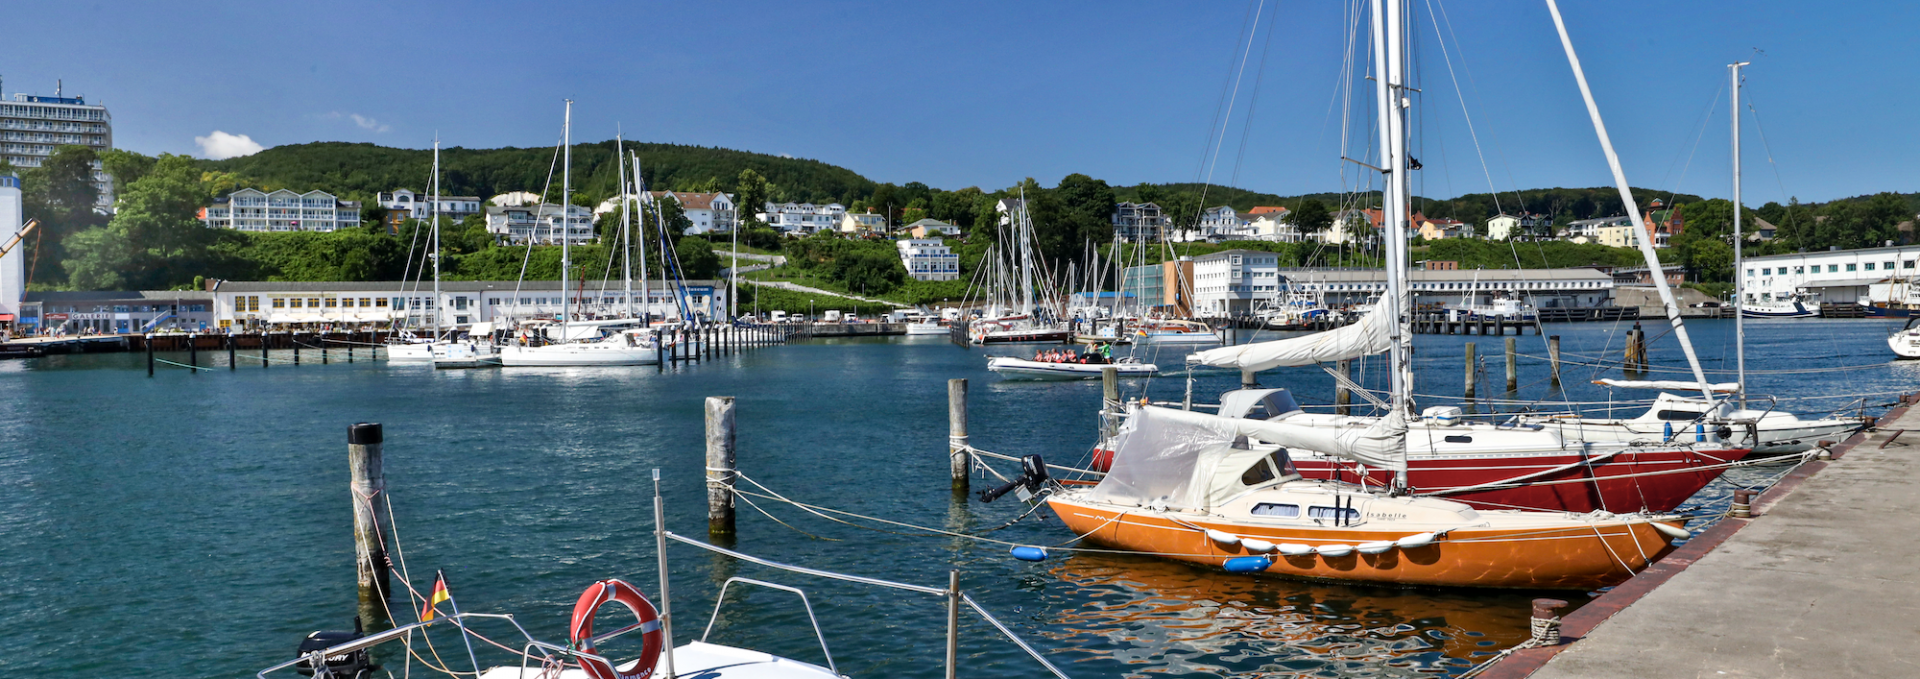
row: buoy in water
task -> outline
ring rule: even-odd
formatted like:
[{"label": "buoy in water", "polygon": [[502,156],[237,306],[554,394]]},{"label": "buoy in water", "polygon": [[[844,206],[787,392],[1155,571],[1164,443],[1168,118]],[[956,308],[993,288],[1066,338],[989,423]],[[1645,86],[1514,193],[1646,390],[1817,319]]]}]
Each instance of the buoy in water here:
[{"label": "buoy in water", "polygon": [[1043,547],[1023,546],[1016,546],[1010,550],[1013,557],[1020,560],[1036,562],[1044,560],[1049,556]]},{"label": "buoy in water", "polygon": [[1227,572],[1236,573],[1251,573],[1264,571],[1272,565],[1272,561],[1263,557],[1236,557],[1225,561],[1223,567]]}]

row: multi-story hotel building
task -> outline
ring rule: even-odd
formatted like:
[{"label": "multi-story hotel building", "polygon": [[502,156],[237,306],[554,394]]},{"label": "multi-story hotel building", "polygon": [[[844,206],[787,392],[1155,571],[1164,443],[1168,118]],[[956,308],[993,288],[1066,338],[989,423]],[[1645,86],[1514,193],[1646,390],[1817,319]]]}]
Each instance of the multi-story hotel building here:
[{"label": "multi-story hotel building", "polygon": [[[429,219],[435,211],[435,203],[430,193],[419,193],[406,189],[399,189],[391,192],[381,192],[376,195],[376,201],[382,207],[390,211],[405,212],[407,217],[419,220]],[[477,196],[453,196],[443,195],[438,198],[438,214],[458,222],[468,216],[483,213],[483,201]]]},{"label": "multi-story hotel building", "polygon": [[296,232],[301,231],[330,232],[342,228],[357,227],[360,223],[360,203],[356,201],[340,201],[333,194],[316,190],[302,193],[284,189],[268,192],[248,188],[236,191],[224,197],[217,197],[213,205],[203,208],[199,216],[208,227],[255,232]]},{"label": "multi-story hotel building", "polygon": [[729,233],[734,229],[736,221],[736,210],[730,195],[723,193],[710,193],[659,191],[652,191],[641,194],[640,198],[643,203],[651,206],[654,200],[672,198],[678,203],[691,224],[685,232],[690,234]]},{"label": "multi-story hotel building", "polygon": [[539,244],[560,244],[565,237],[573,244],[583,244],[593,241],[593,212],[583,206],[567,206],[564,220],[559,205],[547,203],[537,205],[489,206],[485,208],[488,233],[509,243],[524,244],[530,239]]},{"label": "multi-story hotel building", "polygon": [[945,281],[957,279],[959,275],[958,258],[942,240],[936,239],[909,239],[901,240],[896,243],[903,264],[910,276],[917,280],[928,281]]},{"label": "multi-story hotel building", "polygon": [[1116,238],[1128,243],[1150,243],[1162,240],[1169,223],[1160,206],[1152,202],[1138,203],[1123,202],[1116,205],[1111,220]]},{"label": "multi-story hotel building", "polygon": [[[19,168],[39,168],[57,147],[65,145],[87,146],[97,152],[112,148],[111,118],[105,106],[88,104],[80,97],[61,97],[56,87],[56,95],[50,97],[15,93],[12,101],[0,102],[0,157]],[[96,205],[102,209],[112,209],[114,190],[111,178],[97,160],[93,167],[93,180],[100,194]]]},{"label": "multi-story hotel building", "polygon": [[800,203],[779,203],[767,202],[761,217],[763,221],[773,228],[791,235],[810,235],[819,231],[837,228],[846,213],[845,207],[837,203],[822,204]]}]

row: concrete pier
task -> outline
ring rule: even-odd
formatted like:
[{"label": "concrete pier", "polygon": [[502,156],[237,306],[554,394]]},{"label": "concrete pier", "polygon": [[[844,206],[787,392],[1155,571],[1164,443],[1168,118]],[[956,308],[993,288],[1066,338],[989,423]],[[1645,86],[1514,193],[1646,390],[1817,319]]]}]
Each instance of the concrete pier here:
[{"label": "concrete pier", "polygon": [[1834,460],[1809,462],[1753,502],[1751,519],[1725,519],[1638,576],[1566,617],[1561,631],[1569,643],[1517,652],[1479,676],[1560,679],[1611,677],[1873,677],[1920,676],[1920,660],[1910,653],[1920,622],[1920,543],[1910,538],[1920,530],[1920,513],[1915,513],[1914,477],[1920,473],[1920,441],[1899,432],[1920,428],[1920,411],[1902,404],[1880,420],[1877,430],[1859,434],[1834,448]]}]

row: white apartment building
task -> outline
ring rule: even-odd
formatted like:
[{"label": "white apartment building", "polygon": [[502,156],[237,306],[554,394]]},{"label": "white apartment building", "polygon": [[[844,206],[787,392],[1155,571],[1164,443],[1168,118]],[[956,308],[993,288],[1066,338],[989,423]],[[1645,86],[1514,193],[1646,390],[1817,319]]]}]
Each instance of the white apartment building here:
[{"label": "white apartment building", "polygon": [[[87,146],[98,152],[112,148],[111,117],[105,106],[87,104],[82,97],[62,97],[57,86],[55,96],[48,97],[18,93],[11,102],[0,102],[0,158],[19,168],[39,168],[58,146],[67,145]],[[94,185],[99,192],[97,207],[104,210],[112,209],[115,190],[111,179],[97,160],[93,166]]]},{"label": "white apartment building", "polygon": [[798,203],[777,203],[769,202],[764,205],[765,211],[759,215],[761,221],[788,235],[807,236],[822,230],[837,228],[846,212],[845,206],[835,203],[824,204]]},{"label": "white apartment building", "polygon": [[849,212],[844,215],[838,226],[840,232],[848,234],[887,234],[887,218],[883,215],[870,213],[853,213]]},{"label": "white apartment building", "polygon": [[917,280],[928,281],[944,281],[957,279],[959,275],[958,256],[939,239],[905,239],[896,242],[902,262],[910,276]]},{"label": "white apartment building", "polygon": [[1280,283],[1277,255],[1273,253],[1234,249],[1196,257],[1193,266],[1193,313],[1202,316],[1237,316],[1250,313],[1263,304],[1276,299]]},{"label": "white apartment building", "polygon": [[[441,281],[438,298],[428,283],[400,281],[342,282],[212,281],[213,317],[217,328],[313,327],[318,326],[384,328],[397,324],[416,328],[433,326],[437,318],[440,327],[465,327],[477,322],[497,322],[511,319],[552,318],[560,314],[563,300],[559,281]],[[723,281],[686,281],[684,299],[680,287],[669,288],[656,281],[643,301],[639,288],[633,292],[633,308],[659,318],[678,318],[683,301],[695,316],[715,319],[724,317],[726,300]],[[576,282],[565,295],[575,314],[615,316],[626,312],[628,299],[621,290],[580,290]]]},{"label": "white apartment building", "polygon": [[360,223],[360,203],[356,201],[340,201],[332,194],[317,190],[302,193],[284,189],[268,192],[248,188],[235,191],[226,196],[215,198],[214,204],[201,209],[199,215],[205,226],[253,232],[296,232],[301,231],[330,232],[342,228],[357,227]]},{"label": "white apartment building", "polygon": [[1328,244],[1345,244],[1374,239],[1380,217],[1378,210],[1362,210],[1350,209],[1337,212],[1334,216],[1332,225],[1315,236],[1315,240]]},{"label": "white apartment building", "polygon": [[564,217],[560,206],[548,202],[534,206],[487,206],[485,210],[488,233],[507,243],[524,244],[530,240],[543,245],[558,245],[564,238],[573,244],[583,244],[593,241],[593,216],[589,208],[567,205]]},{"label": "white apartment building", "polygon": [[1609,217],[1571,221],[1560,237],[1582,243],[1600,242],[1601,230],[1605,229],[1631,225],[1631,217],[1623,216]]},{"label": "white apartment building", "polygon": [[1224,205],[1204,210],[1194,228],[1181,230],[1175,237],[1176,241],[1190,242],[1194,241],[1217,242],[1233,240],[1252,240],[1257,236],[1252,225],[1253,215],[1240,213],[1230,206]]},{"label": "white apartment building", "polygon": [[959,226],[931,218],[923,218],[901,228],[915,238],[922,239],[926,238],[955,237],[960,236],[962,230]]},{"label": "white apartment building", "polygon": [[[0,259],[0,328],[13,327],[21,317],[25,288],[24,248],[16,246]],[[19,179],[11,174],[0,174],[0,244],[9,243],[23,226],[22,192]]]},{"label": "white apartment building", "polygon": [[684,215],[691,221],[686,234],[731,233],[735,227],[737,215],[733,199],[729,194],[662,191],[652,191],[641,194],[640,198],[643,204],[651,206],[655,200],[672,199],[679,203]]},{"label": "white apartment building", "polygon": [[[433,198],[430,193],[417,193],[408,189],[398,189],[391,192],[381,192],[376,195],[376,201],[382,207],[390,211],[406,212],[411,219],[428,220],[436,210]],[[443,195],[439,197],[438,214],[458,222],[468,216],[483,213],[484,203],[478,196],[453,196]]]},{"label": "white apartment building", "polygon": [[1170,224],[1161,207],[1154,203],[1139,203],[1123,202],[1116,205],[1111,220],[1116,238],[1122,241],[1132,243],[1145,243],[1158,242],[1164,238]]},{"label": "white apartment building", "polygon": [[1920,245],[1823,251],[1745,258],[1741,273],[1745,301],[1758,302],[1794,299],[1796,294],[1810,297],[1807,303],[1854,303],[1868,298],[1877,283],[1880,289],[1874,301],[1888,302],[1887,283],[1908,282],[1920,275]]}]

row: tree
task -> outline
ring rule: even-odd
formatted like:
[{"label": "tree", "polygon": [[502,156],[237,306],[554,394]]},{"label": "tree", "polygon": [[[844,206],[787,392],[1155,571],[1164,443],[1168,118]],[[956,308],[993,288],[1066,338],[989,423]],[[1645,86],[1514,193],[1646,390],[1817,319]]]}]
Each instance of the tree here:
[{"label": "tree", "polygon": [[690,236],[679,238],[675,244],[674,253],[680,266],[680,275],[686,279],[712,279],[717,277],[720,266],[720,259],[714,252],[710,243],[704,239]]},{"label": "tree", "polygon": [[1063,178],[1053,192],[1061,202],[1062,212],[1058,228],[1061,240],[1054,249],[1049,249],[1047,253],[1057,260],[1078,262],[1084,259],[1086,242],[1103,243],[1111,241],[1114,234],[1112,218],[1116,203],[1115,192],[1105,181],[1095,179],[1087,175],[1075,173]]},{"label": "tree", "polygon": [[124,188],[130,186],[151,171],[157,161],[156,158],[121,149],[108,149],[98,154],[104,171],[112,177],[116,186]]},{"label": "tree", "polygon": [[21,178],[23,186],[23,210],[25,218],[41,220],[36,236],[26,242],[25,259],[32,264],[27,280],[57,285],[67,279],[61,263],[68,257],[64,241],[69,235],[103,224],[104,216],[95,212],[99,191],[94,182],[92,165],[97,159],[96,153],[89,147],[69,145],[59,147],[39,167],[27,170]]},{"label": "tree", "polygon": [[1288,216],[1289,220],[1302,235],[1316,235],[1331,227],[1333,223],[1333,219],[1326,205],[1318,199],[1308,198],[1301,201],[1297,209],[1291,211]]},{"label": "tree", "polygon": [[752,217],[770,201],[774,190],[773,185],[763,176],[751,168],[744,168],[736,177],[734,191],[734,203],[738,211],[740,223],[744,226],[749,222],[759,223]]},{"label": "tree", "polygon": [[217,236],[198,220],[197,213],[211,198],[191,157],[163,154],[145,175],[121,189],[117,212],[108,226],[90,228],[69,245],[69,256],[61,264],[68,274],[70,284],[81,289],[107,289],[133,287],[137,289],[168,288],[188,282],[208,265],[208,250]]}]

